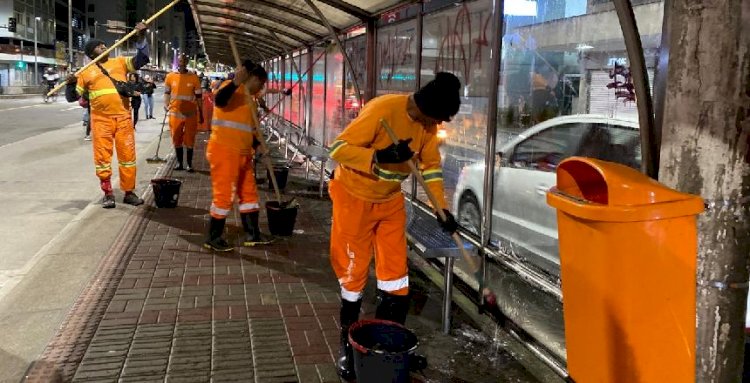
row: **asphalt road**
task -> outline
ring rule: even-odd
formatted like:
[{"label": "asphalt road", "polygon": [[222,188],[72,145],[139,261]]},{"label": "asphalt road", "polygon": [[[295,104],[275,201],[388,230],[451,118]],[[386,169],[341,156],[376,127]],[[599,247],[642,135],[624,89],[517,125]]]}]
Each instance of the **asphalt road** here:
[{"label": "asphalt road", "polygon": [[63,97],[58,97],[57,102],[44,103],[40,97],[25,99],[12,99],[0,100],[0,147],[31,137],[65,127],[76,122],[80,123],[83,115],[83,109],[76,103],[66,103]]}]

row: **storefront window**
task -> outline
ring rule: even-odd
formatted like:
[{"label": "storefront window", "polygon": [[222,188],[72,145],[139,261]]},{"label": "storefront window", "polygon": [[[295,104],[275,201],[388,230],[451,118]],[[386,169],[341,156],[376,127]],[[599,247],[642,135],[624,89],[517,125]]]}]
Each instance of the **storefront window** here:
[{"label": "storefront window", "polygon": [[377,95],[392,93],[409,93],[415,91],[416,81],[417,36],[416,19],[379,29],[377,35],[376,68],[377,78],[376,89]]}]

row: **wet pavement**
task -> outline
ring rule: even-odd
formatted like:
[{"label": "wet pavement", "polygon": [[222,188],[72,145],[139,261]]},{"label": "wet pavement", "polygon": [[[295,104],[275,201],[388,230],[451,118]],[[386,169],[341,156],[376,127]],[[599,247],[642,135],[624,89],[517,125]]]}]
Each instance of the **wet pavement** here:
[{"label": "wet pavement", "polygon": [[[309,182],[303,179],[304,168],[293,168],[286,189],[286,199],[295,196],[300,204],[294,236],[280,238],[268,247],[242,248],[221,255],[201,248],[207,228],[211,192],[208,165],[204,158],[206,133],[198,133],[194,174],[172,173],[183,182],[177,209],[158,209],[153,206],[153,195],[146,193],[147,205],[134,211],[108,253],[103,256],[95,274],[52,341],[27,373],[27,381],[122,382],[206,382],[210,381],[263,382],[339,382],[334,365],[339,345],[338,314],[339,288],[328,261],[330,202],[327,197],[319,198],[314,174]],[[421,373],[412,374],[413,382],[536,382],[532,375],[499,343],[472,327],[470,319],[455,309],[451,336],[440,333],[442,291],[415,270],[410,274],[413,302],[406,324],[420,339],[419,351],[428,357],[429,367]],[[362,319],[375,316],[374,279],[365,292]],[[242,231],[236,210],[228,219],[228,241],[238,243]],[[263,200],[273,197],[266,185],[258,187]],[[265,211],[261,211],[261,228],[267,231]],[[171,172],[171,162],[164,166],[164,176]]]}]

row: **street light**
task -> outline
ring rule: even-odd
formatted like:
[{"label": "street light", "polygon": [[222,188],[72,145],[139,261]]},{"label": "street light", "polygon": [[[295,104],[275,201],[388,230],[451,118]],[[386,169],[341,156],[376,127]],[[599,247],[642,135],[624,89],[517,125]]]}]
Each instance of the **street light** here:
[{"label": "street light", "polygon": [[37,28],[38,22],[42,19],[39,17],[35,17],[34,34],[34,71],[35,81],[37,84],[39,80],[38,73],[38,61],[37,56],[38,58],[37,41]]}]

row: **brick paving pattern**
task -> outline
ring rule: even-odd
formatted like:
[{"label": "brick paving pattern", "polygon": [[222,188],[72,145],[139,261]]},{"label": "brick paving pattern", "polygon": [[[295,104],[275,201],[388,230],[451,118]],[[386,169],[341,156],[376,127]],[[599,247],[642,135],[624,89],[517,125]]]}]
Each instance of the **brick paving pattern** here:
[{"label": "brick paving pattern", "polygon": [[[204,153],[206,134],[199,132],[195,157],[196,173],[174,173],[183,181],[178,207],[174,209],[157,209],[151,206],[139,209],[121,235],[130,238],[114,245],[110,260],[104,259],[99,272],[76,304],[58,335],[38,361],[30,367],[27,381],[120,382],[338,382],[334,362],[338,352],[339,332],[337,323],[339,306],[338,285],[328,262],[328,244],[330,221],[330,200],[317,198],[317,191],[292,174],[287,189],[287,197],[294,193],[301,205],[295,228],[305,231],[278,240],[270,246],[253,248],[240,247],[229,253],[213,253],[201,247],[207,228],[211,189]],[[227,219],[228,241],[237,244],[242,233],[237,211]],[[267,232],[265,211],[261,211],[261,228]],[[271,196],[266,186],[259,187],[262,197]],[[372,311],[372,302],[365,302],[365,311]],[[146,195],[149,203],[154,196]]]}]

